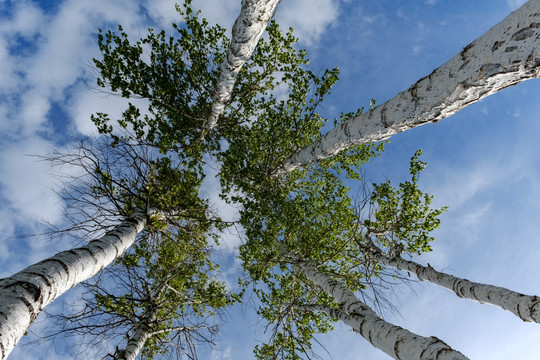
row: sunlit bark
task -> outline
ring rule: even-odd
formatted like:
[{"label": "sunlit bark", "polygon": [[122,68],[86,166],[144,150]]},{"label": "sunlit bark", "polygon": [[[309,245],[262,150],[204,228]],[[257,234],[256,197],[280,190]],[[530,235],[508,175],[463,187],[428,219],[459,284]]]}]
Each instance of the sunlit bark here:
[{"label": "sunlit bark", "polygon": [[349,120],[337,126],[316,142],[300,150],[285,161],[275,173],[279,175],[317,160],[329,157],[353,145],[384,140],[396,134],[430,122],[436,122],[487,96],[528,79],[540,77],[540,0],[531,0],[514,12],[466,47],[458,54],[427,76],[419,80],[412,86],[376,108]]},{"label": "sunlit bark", "polygon": [[419,279],[423,281],[428,281],[450,290],[460,297],[480,302],[498,306],[513,313],[520,318],[525,321],[535,322],[540,323],[540,298],[536,296],[525,295],[508,289],[492,285],[473,282],[466,279],[459,278],[436,270],[430,266],[423,266],[417,263],[405,260],[399,257],[390,258],[376,251],[372,256],[378,262],[385,265],[416,274]]},{"label": "sunlit bark", "polygon": [[243,0],[241,11],[233,27],[232,34],[232,38],[228,53],[220,67],[220,76],[214,93],[211,114],[206,125],[207,130],[213,129],[217,124],[218,118],[223,112],[230,97],[238,74],[245,63],[251,56],[262,34],[266,28],[274,13],[280,0]]},{"label": "sunlit bark", "polygon": [[133,334],[128,341],[125,349],[119,352],[120,353],[113,358],[116,360],[135,360],[137,356],[141,351],[144,347],[146,340],[152,336],[151,330],[152,322],[156,320],[156,315],[157,307],[155,310],[149,313],[144,317],[142,321],[138,323],[134,330]]},{"label": "sunlit bark", "polygon": [[144,213],[136,213],[135,215],[125,220],[113,230],[106,233],[103,237],[89,242],[86,246],[61,252],[49,258],[30,266],[23,270],[9,277],[0,280],[0,359],[5,359],[44,307],[78,283],[88,279],[96,274],[113,261],[135,242],[136,236],[145,226],[148,216]]},{"label": "sunlit bark", "polygon": [[319,286],[341,304],[339,310],[324,306],[315,306],[317,310],[326,312],[331,316],[341,320],[359,333],[374,346],[396,359],[454,360],[467,359],[464,355],[453,349],[443,342],[435,337],[426,337],[420,336],[400,327],[387,322],[379,317],[376,313],[358,299],[354,293],[345,286],[324,273],[319,272],[316,268],[301,260],[297,260],[293,268],[302,273],[310,280]]}]

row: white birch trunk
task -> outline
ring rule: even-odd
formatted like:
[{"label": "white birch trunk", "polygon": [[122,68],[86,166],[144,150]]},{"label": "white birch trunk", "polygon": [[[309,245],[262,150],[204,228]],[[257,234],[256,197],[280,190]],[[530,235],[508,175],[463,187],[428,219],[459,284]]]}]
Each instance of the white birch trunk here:
[{"label": "white birch trunk", "polygon": [[459,297],[490,304],[500,307],[513,313],[524,321],[540,323],[540,298],[537,296],[531,296],[519,293],[502,287],[474,282],[437,271],[430,266],[423,266],[414,262],[405,260],[399,257],[391,258],[378,253],[372,255],[379,263],[416,274],[419,279],[423,281],[428,281],[445,288],[453,292]]},{"label": "white birch trunk", "polygon": [[234,24],[232,31],[232,40],[226,57],[220,67],[220,76],[214,93],[211,114],[205,127],[208,131],[212,129],[217,125],[218,117],[223,113],[226,104],[229,100],[238,74],[240,70],[245,63],[251,56],[262,34],[266,28],[274,13],[280,0],[243,0],[240,13]]},{"label": "white birch trunk", "polygon": [[147,219],[147,215],[143,213],[137,213],[99,239],[89,242],[86,246],[61,252],[49,258],[30,266],[8,278],[0,279],[0,359],[6,359],[14,347],[43,308],[75,285],[95,275],[119,256],[134,243],[136,236],[145,226]]},{"label": "white birch trunk", "polygon": [[435,337],[426,337],[420,336],[400,327],[387,322],[378,317],[376,313],[358,299],[354,293],[345,286],[303,261],[299,260],[295,263],[294,267],[304,274],[308,279],[317,284],[325,291],[341,303],[342,311],[323,307],[319,309],[325,311],[331,316],[341,320],[358,332],[375,347],[396,359],[433,360],[463,360],[467,358],[462,354]]},{"label": "white birch trunk", "polygon": [[354,145],[384,140],[396,134],[430,122],[436,122],[487,96],[525,80],[540,77],[540,0],[531,0],[466,47],[457,55],[406,90],[374,109],[339,125],[326,134],[318,141],[300,150],[285,161],[276,172],[277,176],[320,159],[326,158]]},{"label": "white birch trunk", "polygon": [[115,360],[135,360],[137,356],[141,351],[144,347],[146,340],[152,336],[152,334],[150,331],[151,324],[156,318],[156,312],[155,310],[150,313],[137,325],[133,334],[129,339],[127,343],[126,348],[122,351],[120,356],[115,356]]}]

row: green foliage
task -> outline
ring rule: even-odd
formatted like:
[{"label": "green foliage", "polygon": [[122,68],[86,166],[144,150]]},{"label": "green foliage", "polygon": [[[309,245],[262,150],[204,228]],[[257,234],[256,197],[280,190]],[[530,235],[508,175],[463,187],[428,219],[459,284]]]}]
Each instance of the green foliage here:
[{"label": "green foliage", "polygon": [[[121,216],[129,216],[136,211],[151,209],[175,213],[181,218],[205,219],[208,205],[206,200],[200,198],[198,192],[204,178],[201,164],[195,165],[178,160],[177,157],[160,155],[156,150],[146,151],[139,146],[130,143],[125,140],[120,140],[114,145],[108,139],[102,139],[92,142],[88,139],[83,148],[93,168],[91,187],[92,196],[96,199],[101,199],[115,205]],[[157,219],[150,221],[151,226],[164,229],[166,223]]]},{"label": "green foliage", "polygon": [[369,235],[373,234],[381,247],[387,248],[388,252],[397,247],[410,254],[415,253],[419,255],[423,252],[432,251],[429,243],[435,239],[429,233],[439,227],[440,221],[439,217],[447,208],[431,209],[432,195],[422,192],[418,187],[419,173],[425,169],[426,164],[419,159],[422,151],[418,150],[411,159],[410,164],[411,180],[400,183],[398,188],[392,187],[389,181],[373,185],[373,191],[369,202],[375,209],[372,217],[363,221]]},{"label": "green foliage", "polygon": [[[186,1],[181,9],[178,5],[177,10],[183,17],[185,22],[181,26],[173,24],[177,36],[167,37],[164,31],[155,32],[151,29],[146,37],[134,43],[130,42],[127,35],[119,25],[118,34],[110,31],[98,33],[99,47],[102,53],[102,59],[94,59],[95,65],[100,74],[97,81],[99,86],[116,93],[125,98],[140,98],[148,100],[148,112],[143,115],[137,107],[131,103],[118,121],[120,128],[131,130],[135,138],[165,151],[175,148],[181,148],[188,157],[197,158],[201,151],[218,146],[214,143],[201,144],[197,142],[204,122],[210,113],[212,94],[219,74],[218,67],[226,53],[228,43],[224,29],[219,26],[209,26],[208,22],[191,9],[190,1]],[[118,139],[119,135],[115,130],[108,115],[103,113],[98,113],[91,118],[102,134],[109,134]]]},{"label": "green foliage", "polygon": [[117,260],[114,267],[108,269],[113,287],[102,285],[94,296],[95,305],[98,311],[108,314],[110,321],[129,320],[129,325],[126,329],[126,334],[131,334],[149,316],[154,318],[148,326],[148,332],[152,334],[148,339],[142,352],[143,358],[148,359],[171,350],[167,345],[171,337],[183,336],[172,330],[176,327],[205,325],[206,318],[216,314],[221,309],[238,301],[239,296],[228,292],[223,283],[214,278],[219,267],[210,260],[207,239],[208,225],[204,223],[191,224],[191,229],[182,229],[174,233],[169,230],[158,235],[148,232],[125,254]]},{"label": "green foliage", "polygon": [[[211,26],[191,9],[189,0],[180,11],[186,23],[176,27],[173,38],[150,30],[146,37],[132,44],[120,26],[118,34],[109,31],[98,35],[103,59],[94,61],[100,74],[97,84],[126,98],[148,99],[148,112],[130,103],[116,126],[106,114],[98,113],[92,118],[100,132],[112,136],[116,146],[133,139],[158,148],[162,154],[150,161],[144,182],[128,183],[118,179],[107,169],[96,168],[100,181],[94,191],[118,197],[126,215],[139,208],[175,211],[179,226],[173,227],[160,216],[151,217],[144,237],[116,263],[129,271],[141,271],[151,298],[159,300],[157,329],[167,329],[175,318],[188,312],[193,316],[203,316],[238,300],[239,296],[227,294],[224,287],[210,275],[217,268],[209,259],[207,237],[214,223],[207,215],[208,204],[199,197],[204,152],[215,155],[220,164],[221,197],[232,203],[241,205],[241,222],[247,238],[240,248],[240,257],[250,278],[243,286],[251,286],[261,301],[259,314],[275,327],[269,341],[254,350],[259,359],[298,359],[311,353],[314,335],[332,330],[333,319],[313,308],[313,304],[339,308],[339,303],[295,270],[295,259],[301,258],[355,291],[363,291],[367,285],[364,247],[358,246],[358,234],[364,231],[389,253],[400,247],[410,254],[429,251],[430,232],[439,226],[439,216],[445,209],[431,210],[432,196],[418,189],[418,176],[425,166],[418,151],[410,162],[411,179],[394,188],[389,182],[374,185],[368,201],[374,213],[360,220],[349,188],[361,185],[361,165],[384,150],[382,144],[356,146],[326,159],[278,177],[272,175],[282,162],[297,151],[318,140],[325,124],[338,124],[361,113],[364,109],[342,114],[338,119],[327,119],[317,110],[338,79],[339,69],[326,70],[317,74],[309,70],[306,51],[297,49],[292,29],[283,34],[274,21],[267,27],[268,39],[260,39],[252,57],[240,71],[231,98],[214,131],[208,134],[203,129],[211,110],[212,94],[218,78],[218,67],[225,55],[229,42],[220,26]],[[126,293],[119,296],[96,296],[96,302],[105,310],[122,314],[146,314],[150,303],[129,301]],[[166,331],[148,341],[145,353],[149,358],[159,351],[158,343],[171,335]],[[382,268],[376,265],[369,275],[376,277]],[[169,291],[158,291],[165,283]]]}]

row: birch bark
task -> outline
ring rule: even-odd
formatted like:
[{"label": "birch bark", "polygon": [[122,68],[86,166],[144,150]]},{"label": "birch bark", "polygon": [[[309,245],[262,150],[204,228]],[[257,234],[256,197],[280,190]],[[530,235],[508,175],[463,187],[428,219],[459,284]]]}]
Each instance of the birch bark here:
[{"label": "birch bark", "polygon": [[138,323],[132,336],[130,337],[124,350],[120,352],[121,355],[113,357],[116,360],[135,360],[137,356],[141,351],[143,349],[147,339],[151,337],[152,333],[150,332],[151,324],[155,321],[157,308],[152,311],[139,323]]},{"label": "birch bark", "polygon": [[540,323],[540,298],[536,296],[525,295],[502,287],[474,282],[437,271],[430,266],[423,266],[414,262],[405,260],[399,257],[392,258],[385,256],[378,252],[371,254],[375,260],[382,264],[416,274],[419,279],[423,281],[428,281],[452,291],[459,297],[494,305],[511,312],[520,318],[524,321]]},{"label": "birch bark", "polygon": [[419,80],[412,86],[376,108],[349,120],[337,126],[316,142],[300,150],[287,159],[275,172],[277,176],[317,160],[329,157],[353,145],[384,140],[396,134],[430,122],[436,122],[487,96],[528,79],[540,77],[540,0],[530,0],[525,4],[466,47],[458,54],[427,76]]},{"label": "birch bark", "polygon": [[213,97],[213,102],[210,116],[205,127],[208,130],[212,130],[217,124],[219,116],[223,113],[226,104],[230,98],[237,76],[245,62],[250,58],[262,34],[273,16],[279,2],[279,0],[243,0],[240,13],[234,24],[232,31],[232,40],[226,57],[220,66],[220,74]]},{"label": "birch bark", "polygon": [[317,284],[325,291],[341,303],[341,311],[325,307],[319,307],[319,310],[327,312],[330,316],[340,319],[359,333],[374,346],[396,359],[441,360],[462,360],[467,358],[462,354],[435,337],[426,337],[420,336],[400,327],[387,322],[377,316],[375,312],[359,300],[354,293],[345,286],[325,274],[321,273],[314,267],[301,260],[297,260],[294,266],[298,271],[304,274],[308,279]]},{"label": "birch bark", "polygon": [[139,212],[124,221],[117,227],[100,238],[89,242],[86,246],[61,252],[49,258],[30,266],[8,278],[0,279],[0,359],[6,359],[14,347],[43,308],[76,284],[93,276],[109,264],[135,242],[136,236],[146,225],[147,214]]}]

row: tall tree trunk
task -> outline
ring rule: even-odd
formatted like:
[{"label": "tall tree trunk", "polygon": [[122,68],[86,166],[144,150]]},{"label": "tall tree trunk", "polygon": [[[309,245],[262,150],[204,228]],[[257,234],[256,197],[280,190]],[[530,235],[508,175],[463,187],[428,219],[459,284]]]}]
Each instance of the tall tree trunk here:
[{"label": "tall tree trunk", "polygon": [[336,281],[329,276],[320,272],[315,268],[304,261],[298,259],[294,266],[295,270],[300,272],[341,303],[341,311],[325,307],[318,307],[318,309],[326,312],[331,316],[340,319],[359,333],[374,346],[396,359],[441,360],[462,360],[467,358],[462,354],[435,337],[422,337],[398,326],[389,323],[378,317],[376,313],[358,299],[354,293],[342,284]]},{"label": "tall tree trunk", "polygon": [[316,142],[300,150],[285,161],[276,172],[277,176],[317,160],[329,157],[353,145],[384,140],[400,132],[431,122],[436,122],[487,96],[526,80],[540,76],[540,0],[531,0],[466,47],[457,55],[406,90],[374,109],[339,125]]},{"label": "tall tree trunk", "polygon": [[240,14],[236,20],[232,30],[232,40],[226,57],[221,64],[220,69],[220,76],[214,93],[211,114],[205,127],[208,130],[212,130],[217,124],[219,116],[223,113],[226,103],[229,101],[237,76],[245,62],[250,58],[262,34],[266,28],[274,13],[280,0],[243,0]]},{"label": "tall tree trunk", "polygon": [[142,321],[136,324],[133,335],[129,338],[125,349],[118,352],[118,355],[113,356],[115,360],[135,360],[137,356],[141,351],[144,347],[146,340],[152,336],[151,328],[152,322],[154,322],[156,318],[156,314],[157,308],[155,308],[146,315]]},{"label": "tall tree trunk", "polygon": [[540,323],[540,298],[537,296],[531,296],[519,293],[502,287],[474,282],[437,271],[429,265],[426,267],[414,262],[405,260],[399,257],[391,258],[380,253],[380,251],[375,251],[370,255],[379,263],[402,270],[414,273],[422,281],[426,280],[452,291],[459,297],[490,304],[500,307],[513,313],[524,321],[535,322]]},{"label": "tall tree trunk", "polygon": [[113,230],[106,233],[103,237],[89,242],[86,246],[61,252],[49,258],[30,266],[8,278],[0,279],[0,359],[5,359],[43,308],[75,285],[95,275],[119,256],[134,243],[136,236],[146,225],[147,214],[139,212],[124,221]]}]

